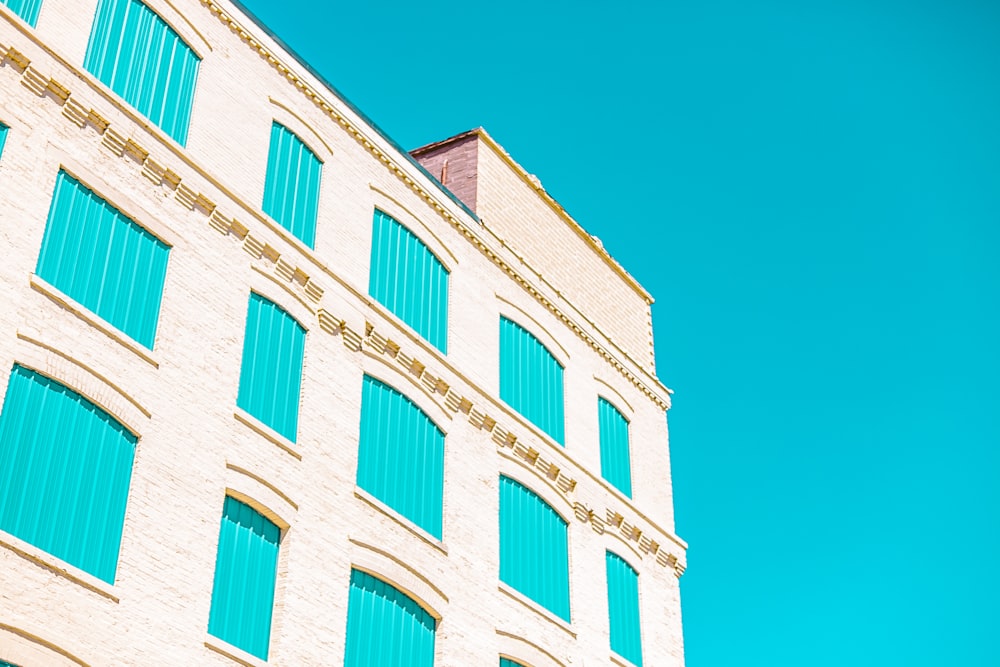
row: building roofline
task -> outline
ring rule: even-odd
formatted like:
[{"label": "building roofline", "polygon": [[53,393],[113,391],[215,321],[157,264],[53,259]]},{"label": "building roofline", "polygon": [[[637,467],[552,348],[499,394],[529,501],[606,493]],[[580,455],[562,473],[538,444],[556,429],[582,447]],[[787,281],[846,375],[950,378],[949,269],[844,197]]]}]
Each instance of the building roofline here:
[{"label": "building roofline", "polygon": [[471,136],[476,136],[507,163],[510,168],[545,201],[592,250],[636,292],[651,305],[654,301],[652,295],[616,260],[612,257],[598,240],[587,232],[545,189],[537,177],[528,172],[481,126],[439,141],[412,150],[410,154],[414,157],[431,152],[448,145],[466,139]]},{"label": "building roofline", "polygon": [[234,7],[248,18],[255,26],[261,30],[331,93],[400,154],[414,167],[426,177],[444,194],[475,220],[481,223],[480,218],[458,197],[427,170],[404,148],[383,130],[366,114],[343,94],[319,72],[274,32],[240,0],[228,0]]}]

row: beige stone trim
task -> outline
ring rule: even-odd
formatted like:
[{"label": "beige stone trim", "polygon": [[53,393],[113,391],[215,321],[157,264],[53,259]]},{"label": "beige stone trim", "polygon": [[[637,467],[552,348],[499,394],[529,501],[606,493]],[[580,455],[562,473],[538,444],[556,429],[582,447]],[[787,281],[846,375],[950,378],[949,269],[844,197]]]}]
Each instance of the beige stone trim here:
[{"label": "beige stone trim", "polygon": [[204,641],[204,646],[221,655],[229,659],[246,667],[266,667],[268,663],[228,643],[221,639],[210,634],[206,633]]},{"label": "beige stone trim", "polygon": [[[200,60],[204,60],[205,53],[214,51],[211,44],[198,28],[169,0],[143,0],[157,14],[174,30],[183,38],[185,42],[195,53]],[[179,20],[170,20],[161,9],[155,6],[161,1],[168,7]],[[195,45],[196,40],[192,39],[193,34],[203,44],[203,49],[199,49]],[[178,23],[184,23],[184,28],[178,30]]]},{"label": "beige stone trim", "polygon": [[390,584],[413,599],[439,622],[444,619],[449,600],[448,596],[428,578],[393,554],[353,537],[349,536],[351,547],[351,567],[367,573]]},{"label": "beige stone trim", "polygon": [[388,214],[418,237],[428,247],[449,273],[459,264],[458,259],[451,251],[443,240],[412,211],[392,196],[372,183],[369,183],[374,202],[374,207]]},{"label": "beige stone trim", "polygon": [[[372,348],[368,338],[362,351],[366,360],[370,359],[378,364],[363,363],[364,373],[398,391],[418,406],[432,421],[439,430],[447,436],[453,416],[444,404],[441,396],[434,393],[432,388],[420,380],[420,376],[409,370],[413,368],[412,362],[403,355],[396,354],[396,365],[383,354]],[[401,386],[416,388],[417,392],[404,391]]]},{"label": "beige stone trim", "polygon": [[5,531],[0,530],[0,546],[9,550],[58,576],[70,581],[108,599],[115,604],[120,603],[116,588],[104,581]]},{"label": "beige stone trim", "polygon": [[564,368],[569,365],[570,355],[566,348],[559,342],[557,337],[533,317],[512,301],[495,292],[495,297],[500,303],[500,315],[514,322],[534,335],[543,342]]},{"label": "beige stone trim", "polygon": [[47,665],[51,667],[91,667],[88,663],[57,645],[27,631],[4,623],[0,624],[0,659],[19,665]]},{"label": "beige stone trim", "polygon": [[595,374],[593,378],[601,387],[598,388],[598,395],[611,403],[631,422],[635,413],[634,408],[615,387]]},{"label": "beige stone trim", "polygon": [[[328,157],[332,157],[334,152],[328,143],[323,139],[318,131],[309,123],[287,105],[269,95],[268,99],[274,106],[281,110],[281,114],[286,118],[275,118],[273,119],[294,132],[318,158],[322,152]],[[307,141],[303,135],[308,133],[312,135],[316,142],[326,150],[324,151],[317,150],[311,141]],[[292,123],[287,122],[287,118],[295,119]],[[325,164],[326,160],[320,158],[320,163]],[[309,132],[302,132],[303,129]]]},{"label": "beige stone trim", "polygon": [[241,408],[236,407],[234,413],[234,418],[239,422],[250,428],[254,432],[276,445],[285,452],[298,460],[302,460],[302,455],[298,450],[296,444],[274,430]]},{"label": "beige stone trim", "polygon": [[495,632],[499,639],[500,657],[511,659],[521,664],[525,664],[531,667],[569,667],[565,663],[537,644],[524,637],[497,628]]},{"label": "beige stone trim", "polygon": [[504,582],[500,581],[498,585],[498,590],[509,598],[519,603],[536,614],[540,618],[546,621],[551,625],[558,628],[567,634],[575,640],[578,634],[573,630],[572,625],[529,598]]},{"label": "beige stone trim", "polygon": [[441,553],[447,555],[449,550],[443,541],[438,539],[386,504],[359,486],[354,487],[354,496],[394,522],[401,527]]},{"label": "beige stone trim", "polygon": [[[226,466],[226,494],[254,507],[285,532],[290,526],[300,506],[274,484],[246,468],[227,461]],[[277,508],[285,508],[281,513]]]},{"label": "beige stone trim", "polygon": [[159,368],[159,363],[150,350],[127,335],[102,318],[43,279],[32,273],[29,277],[29,283],[32,289],[47,297],[61,307],[100,331],[130,351],[155,368]]}]

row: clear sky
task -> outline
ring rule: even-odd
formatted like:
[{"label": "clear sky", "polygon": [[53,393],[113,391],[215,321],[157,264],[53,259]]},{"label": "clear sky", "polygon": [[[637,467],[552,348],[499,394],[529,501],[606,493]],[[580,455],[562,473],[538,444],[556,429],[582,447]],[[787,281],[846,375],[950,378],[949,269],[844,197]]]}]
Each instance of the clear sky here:
[{"label": "clear sky", "polygon": [[398,142],[409,149],[482,125],[653,293],[658,374],[676,392],[669,420],[678,533],[692,544],[682,590],[688,667],[1000,666],[1000,67],[1000,4],[993,0],[891,0],[630,2],[548,1],[344,3],[314,0],[245,0],[247,6]]}]

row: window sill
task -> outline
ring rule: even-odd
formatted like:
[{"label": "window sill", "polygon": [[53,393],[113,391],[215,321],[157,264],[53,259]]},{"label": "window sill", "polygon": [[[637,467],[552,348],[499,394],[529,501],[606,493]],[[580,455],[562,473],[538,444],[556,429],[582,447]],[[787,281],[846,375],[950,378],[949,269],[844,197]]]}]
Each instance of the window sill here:
[{"label": "window sill", "polygon": [[29,277],[30,286],[79,318],[100,331],[150,364],[155,368],[159,368],[159,363],[152,354],[150,350],[121,331],[43,279],[32,273]]},{"label": "window sill", "polygon": [[239,422],[250,428],[254,432],[268,440],[298,460],[302,460],[302,455],[297,450],[294,443],[271,428],[241,408],[237,407],[234,413],[234,418]]},{"label": "window sill", "polygon": [[577,633],[573,631],[571,624],[553,613],[536,602],[532,600],[509,585],[501,581],[498,586],[498,590],[533,611],[551,624],[556,626],[568,634],[575,639],[577,638]]},{"label": "window sill", "polygon": [[448,550],[445,544],[440,540],[415,524],[410,520],[359,486],[355,486],[354,495],[374,508],[428,544],[448,556]]},{"label": "window sill", "polygon": [[82,570],[63,561],[57,557],[31,544],[4,531],[0,530],[0,545],[14,552],[20,556],[74,583],[90,590],[116,603],[120,602],[114,586]]},{"label": "window sill", "polygon": [[208,648],[230,659],[247,667],[262,667],[268,664],[266,660],[263,660],[247,652],[232,645],[225,641],[210,634],[205,635],[204,645]]},{"label": "window sill", "polygon": [[619,667],[638,667],[636,664],[621,656],[614,652],[612,652],[609,657],[612,663],[613,664]]}]

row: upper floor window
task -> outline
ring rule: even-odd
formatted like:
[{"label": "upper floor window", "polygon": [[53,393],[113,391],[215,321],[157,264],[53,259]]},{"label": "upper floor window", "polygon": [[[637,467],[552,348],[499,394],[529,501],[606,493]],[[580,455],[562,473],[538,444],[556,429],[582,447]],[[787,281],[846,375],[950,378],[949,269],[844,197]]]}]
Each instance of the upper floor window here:
[{"label": "upper floor window", "polygon": [[322,164],[315,154],[290,130],[277,122],[273,122],[270,141],[262,210],[312,249],[315,244],[315,239],[318,210]]},{"label": "upper floor window", "polygon": [[566,621],[570,620],[568,541],[568,525],[556,511],[532,491],[512,479],[501,476],[499,508],[500,564],[500,579]]},{"label": "upper floor window", "polygon": [[542,343],[518,324],[501,316],[500,326],[500,398],[549,435],[559,444],[564,444],[564,410],[563,367]]},{"label": "upper floor window", "polygon": [[448,286],[449,274],[441,262],[415,234],[386,213],[376,209],[374,214],[369,293],[438,349],[446,354],[447,338]]},{"label": "upper floor window", "polygon": [[140,112],[182,145],[186,144],[200,58],[164,20],[139,0],[100,0],[98,6],[85,58],[84,67]]},{"label": "upper floor window", "polygon": [[613,651],[638,667],[642,667],[641,632],[639,609],[638,574],[625,560],[608,550],[606,554],[606,561],[608,592],[608,606],[610,626],[610,644]]},{"label": "upper floor window", "polygon": [[59,172],[39,255],[36,274],[147,348],[153,348],[169,252],[167,245],[64,171]]},{"label": "upper floor window", "polygon": [[442,513],[444,453],[444,435],[427,415],[401,393],[366,374],[363,386],[357,480],[358,485],[438,539],[442,537]]},{"label": "upper floor window", "polygon": [[0,0],[0,3],[7,5],[27,23],[33,27],[36,25],[41,6],[42,0]]},{"label": "upper floor window", "polygon": [[297,434],[297,424],[306,331],[298,322],[282,308],[256,293],[251,293],[248,309],[237,405],[286,438],[294,442]]},{"label": "upper floor window", "polygon": [[375,665],[398,667],[433,667],[436,619],[414,600],[391,585],[361,570],[351,569],[344,667],[368,667]]},{"label": "upper floor window", "polygon": [[252,507],[226,495],[221,521],[208,629],[209,633],[265,661],[268,655],[279,546],[281,534],[280,528]]},{"label": "upper floor window", "polygon": [[109,414],[73,390],[32,370],[15,364],[11,372],[0,419],[0,529],[5,531],[106,582],[114,584],[137,438]]},{"label": "upper floor window", "polygon": [[609,402],[603,398],[598,398],[601,469],[602,476],[628,497],[632,496],[630,466],[629,437],[629,423],[621,413]]}]

